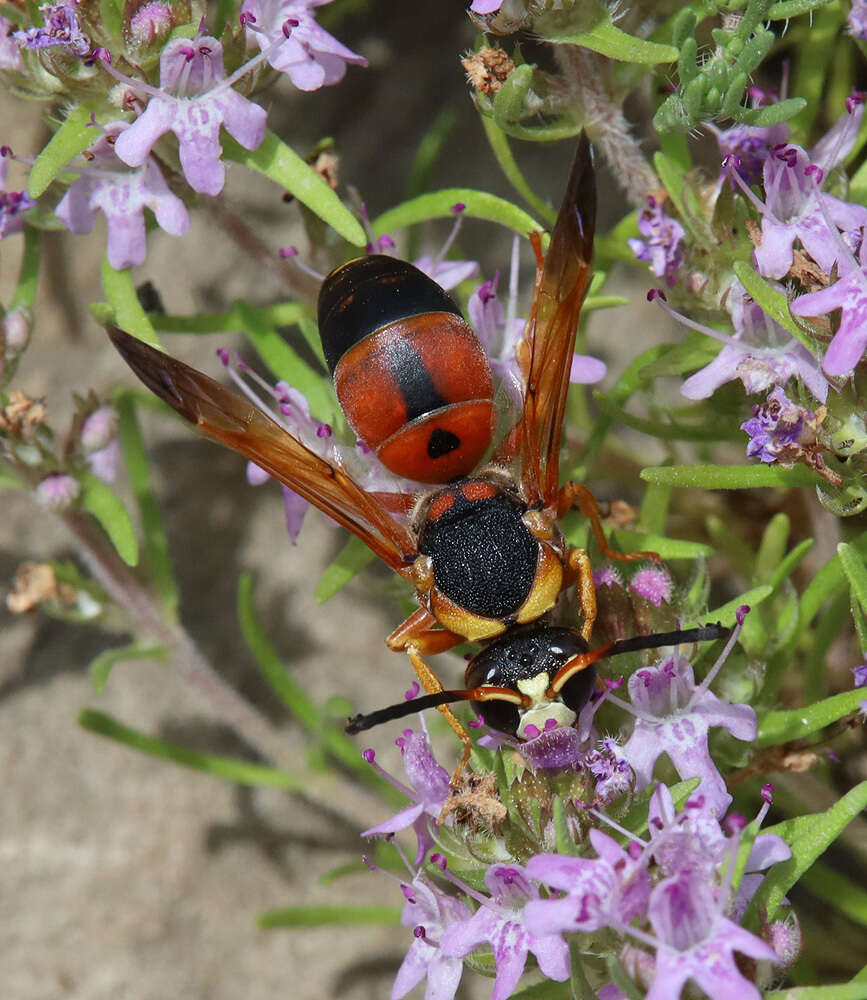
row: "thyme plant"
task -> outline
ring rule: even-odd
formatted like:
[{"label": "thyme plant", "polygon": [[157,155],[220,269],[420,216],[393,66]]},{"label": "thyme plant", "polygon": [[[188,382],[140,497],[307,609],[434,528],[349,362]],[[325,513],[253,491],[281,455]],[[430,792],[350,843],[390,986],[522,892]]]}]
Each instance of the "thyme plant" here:
[{"label": "thyme plant", "polygon": [[[459,299],[488,353],[503,399],[519,405],[523,388],[515,353],[532,297],[527,237],[551,225],[560,191],[537,191],[521,164],[586,131],[612,183],[616,222],[601,233],[572,368],[564,466],[570,478],[601,486],[612,545],[658,553],[662,562],[606,563],[577,515],[563,521],[568,543],[590,548],[600,614],[593,643],[712,621],[731,627],[727,642],[622,656],[574,724],[529,726],[521,742],[471,721],[476,742],[468,773],[456,788],[448,782],[460,748],[439,733],[439,716],[356,743],[294,677],[260,625],[249,575],[239,581],[239,626],[262,675],[317,751],[319,764],[371,790],[370,809],[357,853],[378,878],[393,879],[401,911],[387,914],[352,897],[329,913],[308,900],[262,916],[263,927],[393,918],[406,947],[390,996],[454,997],[467,976],[489,977],[489,996],[634,998],[867,997],[863,755],[867,641],[867,240],[867,125],[862,91],[867,14],[858,0],[702,0],[608,5],[580,0],[474,0],[465,13],[476,32],[464,52],[431,50],[443,74],[467,74],[466,108],[486,137],[485,171],[502,171],[511,199],[471,187],[436,189],[428,179],[449,131],[439,119],[419,150],[414,194],[371,220],[357,194],[367,179],[339,175],[340,133],[307,148],[269,128],[275,92],[354,87],[369,61],[338,40],[343,17],[369,18],[368,37],[376,37],[376,4],[320,0],[60,0],[39,5],[13,1],[0,5],[0,75],[11,99],[29,100],[51,134],[41,150],[0,136],[0,236],[8,295],[0,329],[0,487],[29,494],[37,517],[60,518],[76,543],[79,562],[24,563],[7,590],[7,608],[113,629],[91,669],[94,696],[129,679],[112,668],[126,660],[162,656],[244,740],[251,758],[226,758],[170,742],[93,708],[79,714],[83,728],[163,760],[232,781],[316,799],[322,772],[287,769],[284,733],[222,677],[189,636],[139,417],[149,400],[129,379],[106,398],[81,384],[69,427],[52,426],[52,402],[32,393],[27,348],[40,337],[39,280],[47,231],[105,242],[101,301],[88,303],[93,324],[114,325],[169,352],[178,331],[213,337],[219,370],[315,452],[350,468],[367,489],[388,489],[389,475],[350,433],[324,369],[313,316],[321,273],[366,250],[407,256]],[[237,250],[283,282],[282,300],[179,315],[147,285],[151,236],[159,226],[183,270],[194,214],[207,213]],[[227,174],[258,173],[294,203],[306,238],[292,246],[270,246],[224,193]],[[323,601],[367,569],[374,556],[352,539],[314,587]],[[612,348],[605,335],[606,313],[632,301],[656,342]],[[827,930],[813,911],[817,899],[862,947],[830,972],[822,959]],[[286,558],[314,512],[285,486]],[[497,254],[479,263],[461,256],[461,226],[488,232]],[[826,786],[831,806],[815,812],[801,786],[808,772]],[[381,768],[375,748],[396,740],[406,775]],[[421,255],[417,228],[437,219],[448,237]],[[799,512],[837,547],[820,560]],[[828,671],[832,643],[852,669]],[[239,331],[250,349],[236,354],[225,342]],[[725,498],[712,514],[707,491]],[[250,466],[251,484],[269,478]]]}]

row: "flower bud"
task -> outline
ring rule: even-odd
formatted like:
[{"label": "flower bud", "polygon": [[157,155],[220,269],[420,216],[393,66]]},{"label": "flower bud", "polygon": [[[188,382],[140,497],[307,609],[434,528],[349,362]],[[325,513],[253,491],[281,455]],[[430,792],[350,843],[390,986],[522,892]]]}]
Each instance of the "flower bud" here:
[{"label": "flower bud", "polygon": [[73,476],[66,474],[57,473],[48,476],[39,483],[35,490],[35,497],[38,504],[47,510],[61,511],[69,508],[79,496],[81,488],[79,483]]},{"label": "flower bud", "polygon": [[100,407],[88,416],[82,427],[80,438],[81,444],[85,452],[89,454],[105,448],[117,434],[118,416],[113,407],[106,405]]}]

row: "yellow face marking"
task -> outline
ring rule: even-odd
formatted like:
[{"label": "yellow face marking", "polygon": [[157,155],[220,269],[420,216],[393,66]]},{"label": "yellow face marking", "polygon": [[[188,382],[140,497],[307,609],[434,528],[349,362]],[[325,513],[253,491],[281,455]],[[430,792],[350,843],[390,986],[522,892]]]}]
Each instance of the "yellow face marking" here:
[{"label": "yellow face marking", "polygon": [[531,699],[531,706],[523,713],[517,733],[518,737],[527,738],[526,731],[528,726],[533,725],[540,731],[544,731],[548,719],[554,719],[558,727],[571,726],[577,718],[576,714],[559,700],[549,700],[548,692],[549,678],[547,672],[541,672],[533,678],[516,682],[518,690]]}]

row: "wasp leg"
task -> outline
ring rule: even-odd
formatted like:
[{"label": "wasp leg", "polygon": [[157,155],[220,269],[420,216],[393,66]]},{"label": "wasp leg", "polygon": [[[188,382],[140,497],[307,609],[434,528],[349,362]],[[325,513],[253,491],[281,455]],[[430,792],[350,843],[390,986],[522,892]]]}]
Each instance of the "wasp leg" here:
[{"label": "wasp leg", "polygon": [[420,608],[400,625],[386,639],[387,646],[394,651],[407,651],[411,645],[419,652],[430,655],[449,650],[465,640],[457,634],[437,626],[436,618],[424,608]]},{"label": "wasp leg", "polygon": [[609,559],[620,561],[634,561],[642,559],[652,559],[658,562],[659,558],[657,553],[645,551],[622,553],[611,548],[603,531],[601,516],[597,502],[591,491],[585,485],[574,482],[568,482],[560,490],[557,502],[557,518],[562,517],[570,508],[577,507],[590,524],[591,529],[602,552]]},{"label": "wasp leg", "polygon": [[[408,654],[420,683],[428,694],[435,694],[444,690],[438,677],[425,661],[422,654],[431,655],[448,650],[463,641],[462,637],[442,628],[435,627],[436,619],[425,608],[420,608],[389,635],[386,641],[389,648],[395,651],[404,651]],[[468,733],[448,705],[440,705],[438,709],[461,741],[463,748],[462,758],[452,777],[450,784],[454,787],[469,760],[472,744]]]},{"label": "wasp leg", "polygon": [[[449,705],[439,705],[438,709],[444,717],[461,742],[463,749],[462,757],[450,780],[450,787],[455,788],[470,757],[472,745],[469,733],[457,718]],[[428,694],[433,694],[441,692],[443,688],[439,678],[422,657],[414,644],[410,644],[406,649],[420,682]]]},{"label": "wasp leg", "polygon": [[583,618],[580,634],[585,641],[589,641],[595,622],[597,614],[597,608],[596,595],[590,559],[586,550],[578,548],[571,548],[568,553],[564,576],[564,589],[577,583],[578,592]]}]

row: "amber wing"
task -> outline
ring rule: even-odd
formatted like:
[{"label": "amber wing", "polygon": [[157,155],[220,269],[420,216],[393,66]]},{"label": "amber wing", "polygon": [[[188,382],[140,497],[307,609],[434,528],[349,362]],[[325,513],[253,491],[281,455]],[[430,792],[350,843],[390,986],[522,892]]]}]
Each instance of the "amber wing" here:
[{"label": "amber wing", "polygon": [[596,210],[596,186],[590,146],[586,134],[582,132],[565,194],[551,237],[523,341],[519,348],[525,370],[526,388],[521,424],[522,482],[527,501],[552,503],[559,489],[559,453],[571,364],[580,310],[590,281]]},{"label": "amber wing", "polygon": [[243,455],[359,537],[374,553],[395,570],[404,569],[416,553],[415,541],[407,528],[392,517],[375,498],[364,490],[341,468],[319,457],[242,396],[193,368],[153,348],[115,327],[108,327],[108,333],[115,346],[133,371],[148,388],[206,436],[227,446]]}]

